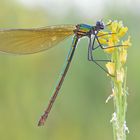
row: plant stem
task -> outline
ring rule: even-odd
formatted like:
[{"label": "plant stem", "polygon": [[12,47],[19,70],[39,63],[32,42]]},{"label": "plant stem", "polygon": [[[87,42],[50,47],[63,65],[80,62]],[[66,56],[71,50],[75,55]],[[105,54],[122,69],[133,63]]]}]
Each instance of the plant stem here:
[{"label": "plant stem", "polygon": [[114,140],[126,140],[126,131],[128,131],[128,128],[126,126],[126,121],[125,116],[126,118],[127,102],[127,96],[126,79],[126,75],[127,73],[126,68],[121,62],[119,58],[121,48],[116,48],[114,52],[112,54],[112,62],[116,63],[115,64],[115,77],[112,78],[112,85],[113,85],[112,89],[114,93],[114,106],[115,112],[113,113],[113,117],[111,121],[113,124],[113,126]]}]

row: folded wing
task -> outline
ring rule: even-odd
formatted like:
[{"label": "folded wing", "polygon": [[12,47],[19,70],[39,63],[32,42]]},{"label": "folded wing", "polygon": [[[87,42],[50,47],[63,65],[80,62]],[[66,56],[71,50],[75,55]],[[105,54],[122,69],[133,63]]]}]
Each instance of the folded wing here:
[{"label": "folded wing", "polygon": [[0,29],[0,51],[9,53],[18,54],[28,54],[35,53],[46,50],[54,46],[66,38],[74,34],[73,30],[75,29],[75,26],[71,25],[62,25],[58,26],[49,26],[44,28],[28,29]]}]

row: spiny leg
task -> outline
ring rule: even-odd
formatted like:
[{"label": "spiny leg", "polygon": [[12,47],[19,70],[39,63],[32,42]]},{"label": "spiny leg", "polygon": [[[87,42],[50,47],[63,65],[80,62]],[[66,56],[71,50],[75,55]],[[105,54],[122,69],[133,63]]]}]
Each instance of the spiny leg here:
[{"label": "spiny leg", "polygon": [[106,33],[108,34],[103,34],[99,36],[98,37],[96,33],[95,36],[95,37],[99,45],[95,48],[95,49],[99,47],[102,47],[100,48],[105,49],[100,42],[98,38],[103,36],[113,34],[117,34],[115,33]]},{"label": "spiny leg", "polygon": [[[107,49],[111,48],[125,46],[129,46],[127,45],[116,45],[107,47],[103,47],[99,40],[97,35],[95,35],[95,37],[99,45],[93,48],[95,49],[92,51],[96,51],[94,50],[100,47],[102,49]],[[112,75],[98,63],[95,61],[110,61],[111,63],[111,60],[100,60],[92,59],[92,61],[96,64],[104,71],[112,77],[114,77],[114,75]],[[92,58],[94,58],[93,56]]]},{"label": "spiny leg", "polygon": [[[95,43],[96,37],[94,36],[92,44],[92,48],[91,50],[89,49],[90,51],[91,56],[92,54],[92,61],[94,57],[92,53],[93,52],[98,48],[101,46],[99,45],[95,47],[95,45],[94,47]],[[101,59],[97,59],[95,60],[94,58],[94,61],[109,62],[112,60]],[[90,48],[91,43],[91,38],[90,41],[89,47],[90,49],[91,47]],[[98,34],[98,33],[97,32],[97,34]]]},{"label": "spiny leg", "polygon": [[124,46],[129,46],[127,45],[116,45],[107,47],[103,47],[103,46],[100,42],[97,35],[95,33],[95,37],[99,45],[96,47],[95,48],[95,49],[99,47],[101,47],[101,49],[106,49],[113,48],[117,47],[115,48],[119,47]]},{"label": "spiny leg", "polygon": [[100,37],[102,37],[108,35],[115,34],[117,33],[112,33],[112,32],[104,34],[98,36],[97,37],[98,31],[95,35],[92,46],[92,50],[94,50],[100,47],[101,47],[101,43],[99,43],[99,39],[97,41],[99,45],[95,47],[94,48],[95,39],[99,38]]},{"label": "spiny leg", "polygon": [[[103,62],[107,62],[111,60],[106,60],[100,59],[98,60],[94,59],[94,57],[92,53],[93,49],[92,51],[92,45],[94,46],[95,38],[95,36],[94,36],[92,44],[91,44],[91,38],[89,38],[90,40],[89,39],[88,53],[88,60],[92,62],[93,62],[98,66],[104,71],[111,76],[113,75],[110,75],[108,71],[100,65],[97,61]],[[89,59],[89,55],[90,53],[90,57]],[[91,58],[91,56],[92,56],[92,57]]]},{"label": "spiny leg", "polygon": [[93,62],[98,66],[105,72],[112,77],[114,77],[114,75],[112,75],[104,68],[98,63],[97,64],[96,60],[93,59],[92,62]]},{"label": "spiny leg", "polygon": [[[94,48],[95,39],[95,35],[92,42],[92,39],[90,35],[89,39],[88,52],[88,59],[89,61],[93,61],[93,56],[92,51],[98,48],[99,47],[101,46],[98,46]],[[103,59],[102,60],[100,59],[98,60],[94,60],[97,61],[107,61],[107,62],[111,60],[107,60]],[[95,49],[92,49],[93,48]]]},{"label": "spiny leg", "polygon": [[120,47],[125,46],[129,46],[127,45],[115,45],[113,46],[108,46],[101,48],[103,49],[107,49]]},{"label": "spiny leg", "polygon": [[101,37],[108,35],[117,34],[115,33],[109,32],[98,36],[96,33],[96,35],[98,38]]},{"label": "spiny leg", "polygon": [[100,46],[103,50],[104,48],[100,42],[97,35],[95,33],[95,37],[99,45],[99,48]]}]

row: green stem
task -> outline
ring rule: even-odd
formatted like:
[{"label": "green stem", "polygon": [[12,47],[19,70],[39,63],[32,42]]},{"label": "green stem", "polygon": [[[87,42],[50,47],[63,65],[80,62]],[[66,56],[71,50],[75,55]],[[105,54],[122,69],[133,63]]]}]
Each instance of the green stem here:
[{"label": "green stem", "polygon": [[[112,55],[112,62],[116,63],[115,64],[115,76],[116,77],[112,78],[113,88],[113,90],[115,94],[114,95],[114,107],[115,111],[112,119],[113,127],[114,140],[126,140],[126,131],[128,131],[126,125],[126,118],[125,120],[127,105],[127,96],[126,79],[126,68],[124,68],[123,64],[121,64],[119,57],[120,50],[118,49],[120,48],[116,48]],[[124,76],[123,80],[122,81],[118,81],[117,77],[117,73],[120,72],[121,72],[122,69],[125,69]]]}]

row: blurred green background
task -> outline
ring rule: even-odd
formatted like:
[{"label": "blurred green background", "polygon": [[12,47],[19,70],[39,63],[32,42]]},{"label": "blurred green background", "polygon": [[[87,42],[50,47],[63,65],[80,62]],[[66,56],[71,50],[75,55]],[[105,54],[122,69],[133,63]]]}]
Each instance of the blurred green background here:
[{"label": "blurred green background", "polygon": [[[60,72],[71,43],[71,37],[55,47],[47,51],[41,53],[23,56],[1,53],[0,56],[0,140],[80,140],[89,140],[93,139],[100,140],[113,140],[112,127],[110,121],[113,111],[113,104],[112,100],[107,104],[105,104],[105,100],[111,93],[111,87],[110,80],[103,71],[98,68],[95,64],[87,61],[87,49],[88,39],[82,39],[77,47],[74,59],[56,102],[44,127],[37,127],[37,123],[40,116],[47,105],[52,91]],[[21,28],[40,27],[49,25],[66,24],[75,24],[80,23],[95,24],[96,21],[100,19],[112,19],[123,20],[124,24],[129,27],[129,33],[132,37],[132,45],[129,49],[128,58],[128,73],[127,84],[129,88],[127,119],[127,124],[131,133],[127,136],[128,140],[139,140],[140,120],[140,112],[139,108],[140,104],[140,93],[139,95],[140,87],[139,85],[140,71],[139,61],[140,57],[138,45],[140,34],[139,28],[140,18],[140,2],[137,0],[111,1],[113,0],[70,0],[72,1],[64,0],[0,0],[0,28]],[[97,56],[100,56],[100,52],[97,52]]]}]

